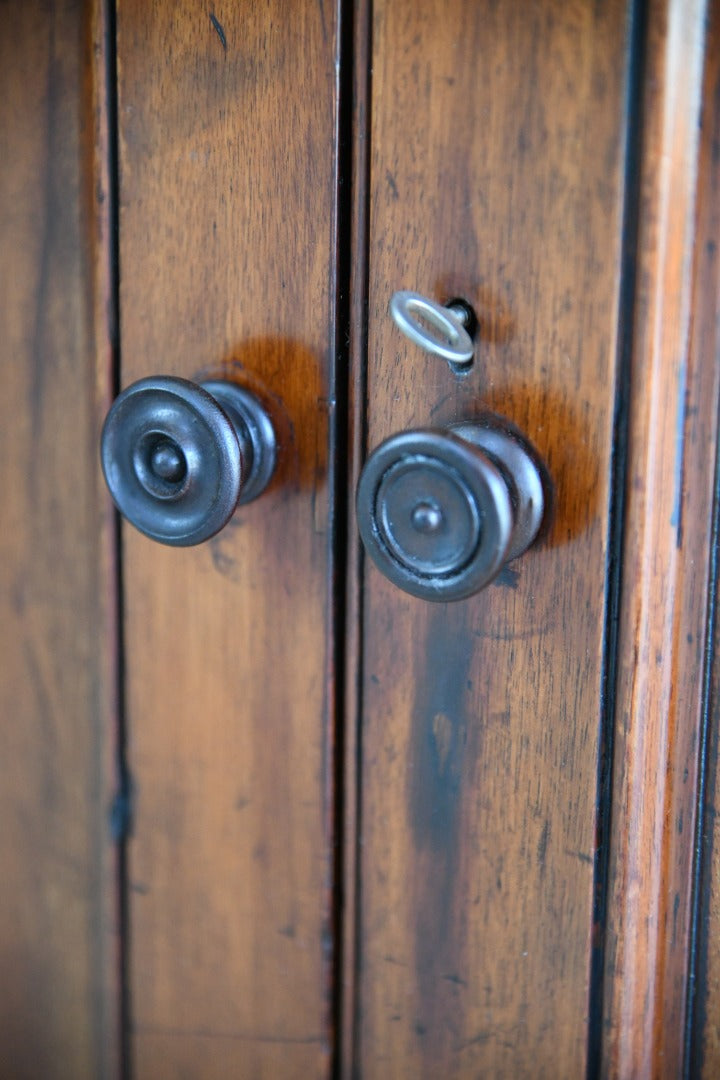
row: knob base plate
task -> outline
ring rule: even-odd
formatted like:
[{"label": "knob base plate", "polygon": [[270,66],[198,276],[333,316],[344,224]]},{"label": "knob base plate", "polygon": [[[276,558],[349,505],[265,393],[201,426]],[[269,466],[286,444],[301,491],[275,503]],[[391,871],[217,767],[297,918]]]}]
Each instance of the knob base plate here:
[{"label": "knob base plate", "polygon": [[361,474],[357,496],[358,527],[366,550],[382,573],[397,586],[417,597],[438,602],[464,599],[491,583],[506,563],[523,553],[538,535],[545,506],[542,466],[534,451],[509,423],[488,415],[443,429],[416,429],[393,435],[372,452]]},{"label": "knob base plate", "polygon": [[233,424],[242,453],[244,470],[243,479],[238,505],[243,505],[252,501],[264,491],[273,475],[277,458],[276,435],[271,421],[262,404],[253,393],[233,383],[217,380],[208,380],[200,384],[221,406]]},{"label": "knob base plate", "polygon": [[451,425],[449,430],[486,453],[503,474],[508,482],[513,512],[513,528],[509,547],[505,562],[510,562],[524,553],[536,538],[541,526],[545,509],[545,497],[542,479],[542,465],[529,444],[520,434],[494,416],[487,416],[477,421]]}]

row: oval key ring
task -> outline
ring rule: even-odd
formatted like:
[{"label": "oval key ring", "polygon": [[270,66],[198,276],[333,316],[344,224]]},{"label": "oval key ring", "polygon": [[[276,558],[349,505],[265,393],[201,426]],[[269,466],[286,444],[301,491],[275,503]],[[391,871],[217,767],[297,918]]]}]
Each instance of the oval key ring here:
[{"label": "oval key ring", "polygon": [[473,342],[466,328],[467,314],[462,305],[443,306],[412,291],[403,290],[395,293],[390,300],[390,313],[398,328],[412,341],[427,351],[444,359],[452,365],[465,366],[472,362],[474,351]]}]

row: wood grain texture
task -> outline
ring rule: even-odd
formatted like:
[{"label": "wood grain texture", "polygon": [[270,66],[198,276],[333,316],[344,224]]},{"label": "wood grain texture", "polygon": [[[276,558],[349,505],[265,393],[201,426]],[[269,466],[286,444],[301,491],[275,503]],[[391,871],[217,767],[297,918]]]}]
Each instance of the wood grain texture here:
[{"label": "wood grain texture", "polygon": [[[714,431],[710,428],[705,462],[710,467],[713,436],[716,448],[715,462],[714,553],[715,561],[709,608],[710,621],[706,655],[708,699],[706,703],[705,782],[701,807],[697,909],[696,980],[692,999],[693,1011],[689,1052],[690,1074],[712,1080],[720,1070],[720,840],[718,819],[720,740],[720,607],[718,603],[718,537],[720,533],[720,505],[717,500],[720,477],[720,453],[717,422]],[[699,169],[695,288],[693,310],[693,345],[701,362],[717,371],[720,352],[720,330],[717,317],[718,297],[720,293],[720,66],[720,4],[713,2],[710,7],[706,51],[700,165]],[[709,387],[705,413],[711,408],[712,392]],[[713,389],[718,400],[717,381]]]},{"label": "wood grain texture", "polygon": [[[718,497],[720,478],[720,449],[718,439],[720,328],[717,317],[720,280],[720,5],[716,0],[709,7],[698,179],[697,220],[691,342],[695,369],[703,380],[697,429],[692,431],[693,441],[701,446],[703,460],[700,473],[704,493],[712,472],[712,449],[715,445],[715,479],[714,533],[710,539],[709,556],[715,560],[710,586],[705,689],[707,693],[704,755],[705,775],[699,834],[698,856],[700,860],[697,897],[696,978],[691,1001],[693,1008],[689,1054],[689,1075],[713,1080],[720,1072],[720,828],[717,808],[720,797],[720,649],[720,609],[718,591],[720,508]],[[713,403],[716,410],[713,425]],[[704,514],[699,520],[704,527]]]},{"label": "wood grain texture", "polygon": [[0,865],[3,871],[0,892],[0,1075],[17,1080],[118,1076],[118,963],[116,859],[108,822],[115,747],[115,622],[112,517],[100,475],[97,448],[99,426],[109,400],[112,369],[107,156],[105,28],[101,4],[8,2],[0,8],[0,309],[3,390],[0,399],[0,487],[3,507],[0,534]]},{"label": "wood grain texture", "polygon": [[649,5],[634,334],[631,368],[625,521],[617,667],[615,744],[606,963],[603,1075],[616,1077],[682,1076],[690,936],[690,920],[705,638],[718,399],[716,241],[712,132],[717,104],[708,96],[706,117],[709,127],[700,143],[706,4],[669,1]]},{"label": "wood grain texture", "polygon": [[[628,23],[625,4],[453,3],[375,3],[373,16],[367,403],[368,449],[402,428],[451,422],[488,406],[519,424],[544,456],[557,488],[554,524],[545,540],[490,588],[464,602],[433,606],[399,591],[365,565],[359,750],[358,939],[353,1068],[362,1077],[582,1077],[586,1062],[610,465],[614,409],[623,196],[624,112]],[[460,294],[475,305],[481,324],[475,368],[464,380],[405,341],[386,315],[390,295],[398,288],[416,289],[441,301]]]},{"label": "wood grain texture", "polygon": [[269,407],[279,434],[281,453],[276,478],[259,501],[241,509],[220,536],[196,549],[165,549],[127,528],[124,535],[129,759],[136,795],[135,829],[129,850],[133,1056],[137,1077],[325,1076],[330,1061],[333,724],[330,561],[332,534],[329,466],[335,341],[336,13],[329,3],[220,3],[211,10],[190,2],[173,5],[122,0],[118,12],[121,220],[121,312],[123,384],[154,371],[191,377],[220,373],[256,390]]},{"label": "wood grain texture", "polygon": [[[695,982],[691,999],[693,1010],[689,1051],[689,1075],[713,1080],[720,1069],[720,844],[717,807],[719,798],[720,720],[720,608],[718,604],[716,561],[714,586],[714,615],[708,639],[709,648],[706,660],[709,664],[705,757],[706,774],[700,828],[697,923]],[[698,298],[697,318],[704,312],[707,318],[702,320],[704,342],[707,346],[706,357],[717,357],[720,353],[720,343],[717,339],[716,299],[720,290],[717,253],[720,248],[720,216],[717,212],[720,154],[712,154],[711,182],[706,191],[715,195],[713,200],[701,205],[699,237],[705,240],[704,262],[707,273],[703,280],[702,299]],[[704,132],[712,131],[712,147],[720,146],[720,112],[714,104],[720,100],[720,83],[717,62],[720,58],[720,50],[710,51],[718,33],[717,5],[714,5],[713,34],[708,41],[708,69],[712,71],[711,96],[705,100],[713,103],[711,123],[703,127]],[[720,465],[720,453],[716,459],[716,494]],[[720,527],[720,506],[716,505],[716,530]],[[718,556],[716,531],[715,536],[715,560]],[[711,226],[706,232],[703,224]]]}]

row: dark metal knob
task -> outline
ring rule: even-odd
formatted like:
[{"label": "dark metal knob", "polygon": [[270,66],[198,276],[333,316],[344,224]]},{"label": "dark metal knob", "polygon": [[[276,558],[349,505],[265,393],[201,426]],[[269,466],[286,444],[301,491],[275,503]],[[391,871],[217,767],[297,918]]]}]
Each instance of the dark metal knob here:
[{"label": "dark metal knob", "polygon": [[227,523],[238,505],[255,499],[265,488],[272,475],[276,458],[276,439],[271,421],[255,395],[230,382],[209,381],[198,384],[179,378],[158,376],[140,380],[123,391],[113,403],[103,427],[101,450],[103,470],[111,495],[121,513],[139,530],[157,541],[176,546],[190,546],[209,539]]},{"label": "dark metal knob", "polygon": [[538,535],[545,507],[542,464],[530,445],[511,425],[492,415],[442,429],[409,430],[390,437],[370,455],[361,475],[357,495],[358,522],[363,543],[378,568],[396,585],[419,598],[436,601],[461,600],[489,584],[506,564],[524,552]]}]

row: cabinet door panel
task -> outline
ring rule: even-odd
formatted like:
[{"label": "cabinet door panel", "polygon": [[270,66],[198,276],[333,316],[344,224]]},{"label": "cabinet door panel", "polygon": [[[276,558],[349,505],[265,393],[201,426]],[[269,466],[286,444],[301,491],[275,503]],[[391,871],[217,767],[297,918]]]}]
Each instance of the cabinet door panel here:
[{"label": "cabinet door panel", "polygon": [[[631,400],[632,432],[643,433],[630,444],[629,467],[634,480],[628,502],[626,617],[622,623],[637,630],[640,645],[618,670],[618,708],[605,989],[606,1075],[681,1075],[710,1078],[720,1073],[720,852],[717,811],[720,692],[718,580],[720,364],[720,260],[720,3],[654,3],[648,64],[643,201],[660,206],[655,225],[649,212],[639,248],[642,284],[636,318],[636,385]],[[662,334],[655,331],[662,312]]]},{"label": "cabinet door panel", "polygon": [[[606,571],[623,219],[629,17],[625,4],[451,2],[373,4],[369,188],[367,379],[364,404],[368,451],[394,431],[467,419],[483,406],[507,417],[525,431],[546,461],[556,488],[554,519],[545,539],[480,594],[455,604],[431,604],[402,593],[364,563],[359,724],[358,923],[355,1004],[355,1064],[362,1076],[580,1076],[586,1065],[605,626]],[[461,295],[475,307],[480,323],[474,368],[463,378],[404,340],[386,313],[392,292],[412,288],[441,301]]]},{"label": "cabinet door panel", "polygon": [[96,440],[111,390],[111,322],[104,24],[100,5],[61,0],[53,4],[11,2],[0,6],[0,459],[0,947],[0,1075],[81,1080],[120,1075],[117,862],[108,813],[113,794],[116,721],[114,521],[99,469]]},{"label": "cabinet door panel", "polygon": [[653,0],[647,9],[635,251],[636,280],[632,319],[632,345],[627,384],[627,433],[622,564],[614,693],[614,729],[605,946],[602,1076],[680,1076],[686,1068],[687,1004],[693,997],[696,973],[691,955],[696,929],[693,902],[697,801],[704,782],[699,756],[707,707],[703,673],[706,661],[709,586],[714,576],[713,497],[718,415],[717,310],[717,5],[698,0]]},{"label": "cabinet door panel", "polygon": [[123,384],[154,371],[185,376],[226,375],[255,390],[268,405],[280,437],[278,473],[263,498],[239,510],[230,525],[212,541],[193,549],[162,548],[127,527],[124,532],[128,754],[137,810],[129,853],[130,953],[133,1054],[138,1077],[250,1075],[321,1076],[329,1064],[329,1026],[333,696],[328,629],[331,619],[328,448],[334,343],[336,19],[332,5],[259,3],[202,7],[122,0],[118,15],[122,362]]}]

